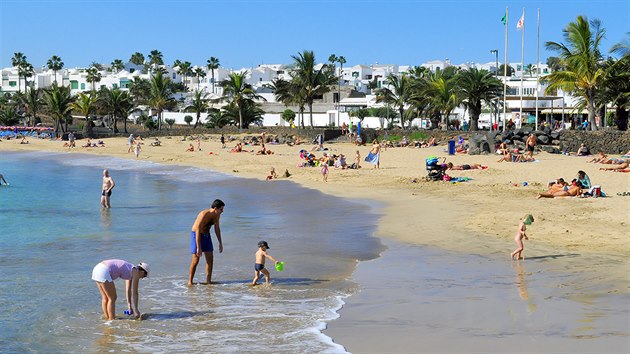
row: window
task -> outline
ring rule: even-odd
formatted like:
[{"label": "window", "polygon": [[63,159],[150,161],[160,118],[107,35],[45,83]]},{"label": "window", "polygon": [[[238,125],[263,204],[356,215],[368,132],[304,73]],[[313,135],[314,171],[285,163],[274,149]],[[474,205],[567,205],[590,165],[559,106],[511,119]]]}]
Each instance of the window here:
[{"label": "window", "polygon": [[522,69],[521,70],[521,65],[517,65],[517,71],[521,71]]},{"label": "window", "polygon": [[129,72],[131,73],[135,72],[135,68],[130,68]]},{"label": "window", "polygon": [[173,73],[172,75],[172,79],[175,80],[176,78],[176,73]]},{"label": "window", "polygon": [[9,86],[11,87],[15,87],[17,85],[16,81],[9,81]]},{"label": "window", "polygon": [[81,83],[81,90],[85,90],[85,83]]},{"label": "window", "polygon": [[548,73],[548,68],[544,68],[543,71],[543,73]]},{"label": "window", "polygon": [[340,101],[339,98],[339,93],[333,93],[333,102],[336,103]]},{"label": "window", "polygon": [[70,81],[71,85],[71,89],[78,89],[79,85],[78,86],[78,81],[74,80],[72,80]]},{"label": "window", "polygon": [[359,72],[355,71],[353,72],[352,73],[352,77],[356,77],[355,78],[359,77]]},{"label": "window", "polygon": [[372,79],[372,75],[367,74],[366,76],[365,74],[365,79],[370,80]]},{"label": "window", "polygon": [[113,85],[112,83],[112,88],[114,89],[118,88],[118,85],[114,83]]}]

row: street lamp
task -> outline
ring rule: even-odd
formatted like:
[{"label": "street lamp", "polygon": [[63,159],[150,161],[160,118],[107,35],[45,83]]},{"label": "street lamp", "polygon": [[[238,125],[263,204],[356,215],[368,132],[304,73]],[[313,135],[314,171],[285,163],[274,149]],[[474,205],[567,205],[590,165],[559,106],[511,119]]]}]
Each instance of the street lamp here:
[{"label": "street lamp", "polygon": [[[490,50],[491,55],[492,54],[495,54],[495,77],[499,78],[498,77],[498,49],[492,49],[494,50]],[[497,124],[498,126],[498,99],[497,102],[495,104],[495,121]],[[491,127],[491,131],[493,128],[494,127]]]}]

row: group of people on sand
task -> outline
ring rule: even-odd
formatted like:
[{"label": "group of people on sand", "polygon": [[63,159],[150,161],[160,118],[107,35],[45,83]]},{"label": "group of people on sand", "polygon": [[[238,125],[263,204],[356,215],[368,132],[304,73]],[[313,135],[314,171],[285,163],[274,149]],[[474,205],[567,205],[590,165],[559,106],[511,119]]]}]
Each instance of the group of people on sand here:
[{"label": "group of people on sand", "polygon": [[589,177],[584,171],[580,170],[570,184],[566,182],[563,178],[559,178],[555,181],[551,181],[548,186],[548,191],[539,193],[538,192],[537,199],[542,198],[570,197],[588,196],[591,192],[592,187],[593,187]]},{"label": "group of people on sand", "polygon": [[608,171],[623,172],[630,172],[629,164],[630,162],[630,158],[626,157],[616,158],[610,158],[604,153],[601,150],[597,155],[597,156],[587,162],[592,163],[597,163],[609,165],[613,165],[614,166],[601,167],[600,170]]},{"label": "group of people on sand", "polygon": [[523,153],[520,152],[518,148],[511,149],[509,142],[511,141],[507,140],[503,141],[497,148],[497,153],[501,155],[501,158],[496,162],[531,162],[535,161],[533,154],[535,149],[536,143],[536,138],[534,134],[531,134],[528,138],[526,145],[527,151]]}]

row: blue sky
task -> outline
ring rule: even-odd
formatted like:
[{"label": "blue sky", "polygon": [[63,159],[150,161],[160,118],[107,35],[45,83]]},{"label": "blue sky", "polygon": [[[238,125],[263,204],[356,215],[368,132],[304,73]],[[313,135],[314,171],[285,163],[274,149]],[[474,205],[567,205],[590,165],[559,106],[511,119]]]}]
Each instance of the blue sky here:
[{"label": "blue sky", "polygon": [[525,63],[535,63],[537,34],[536,25],[537,8],[541,10],[541,61],[554,54],[544,50],[544,41],[562,41],[562,29],[579,15],[600,19],[608,35],[601,48],[606,51],[630,32],[630,0],[616,0],[465,1],[459,0],[426,1],[422,0],[266,0],[178,0],[114,0],[110,1],[78,0],[0,0],[0,68],[9,66],[14,52],[23,52],[35,67],[41,67],[53,55],[59,55],[67,67],[86,66],[93,62],[108,63],[115,59],[127,61],[136,50],[146,55],[153,49],[161,50],[168,65],[176,59],[191,61],[194,65],[204,65],[210,56],[219,57],[222,66],[236,69],[266,63],[291,63],[291,56],[305,49],[313,50],[318,61],[324,62],[332,53],[345,56],[347,65],[385,63],[416,65],[432,60],[449,58],[455,64],[470,62],[484,63],[494,61],[491,49],[499,49],[499,61],[503,61],[504,45],[504,28],[500,20],[508,6],[509,10],[509,62],[521,62],[521,32],[516,30],[516,23],[525,6]]}]

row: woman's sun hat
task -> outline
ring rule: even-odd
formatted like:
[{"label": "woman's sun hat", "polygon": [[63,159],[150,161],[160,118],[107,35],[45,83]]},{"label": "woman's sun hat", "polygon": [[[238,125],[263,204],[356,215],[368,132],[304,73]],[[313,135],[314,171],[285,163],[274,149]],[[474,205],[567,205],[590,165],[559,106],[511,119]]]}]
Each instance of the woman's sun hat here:
[{"label": "woman's sun hat", "polygon": [[138,265],[138,267],[139,267],[145,271],[148,278],[148,276],[150,272],[150,267],[148,263],[144,262],[140,262]]}]

